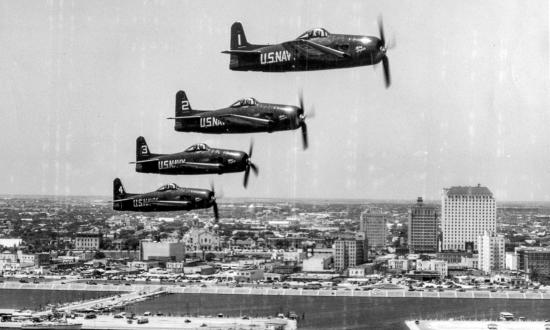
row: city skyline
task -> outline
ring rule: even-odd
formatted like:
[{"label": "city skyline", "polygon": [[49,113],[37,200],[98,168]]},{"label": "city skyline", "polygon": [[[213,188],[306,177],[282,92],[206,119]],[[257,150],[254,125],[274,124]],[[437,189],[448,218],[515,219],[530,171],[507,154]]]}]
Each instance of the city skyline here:
[{"label": "city skyline", "polygon": [[[550,131],[545,128],[549,122],[548,2],[490,1],[482,4],[472,1],[439,5],[434,0],[411,3],[360,1],[345,6],[333,1],[263,3],[240,1],[229,7],[218,1],[138,4],[128,1],[114,3],[36,2],[4,1],[0,14],[0,41],[8,47],[0,56],[0,72],[5,78],[0,84],[2,114],[0,148],[7,159],[0,166],[4,179],[0,194],[36,194],[80,196],[110,196],[112,180],[120,176],[128,192],[145,192],[172,181],[183,187],[209,188],[211,180],[227,197],[300,199],[415,200],[419,195],[428,201],[439,201],[443,187],[484,185],[490,188],[498,201],[550,201],[550,195],[544,183],[550,181]],[[229,56],[219,53],[229,46],[229,28],[234,21],[241,21],[250,43],[273,43],[291,39],[313,27],[325,27],[329,32],[377,35],[376,18],[383,15],[387,38],[397,45],[388,51],[392,73],[392,87],[384,89],[382,67],[280,74],[229,71]],[[166,117],[173,116],[175,92],[185,90],[194,109],[222,108],[245,96],[254,96],[260,101],[298,105],[298,93],[303,90],[306,112],[315,106],[315,117],[308,121],[310,149],[302,151],[300,132],[222,136],[177,133]],[[147,139],[152,152],[178,152],[199,141],[215,147],[246,151],[254,138],[254,162],[261,168],[259,177],[251,176],[248,190],[242,189],[242,175],[202,176],[166,176],[137,174],[128,162],[135,160],[135,138],[141,135]]]}]

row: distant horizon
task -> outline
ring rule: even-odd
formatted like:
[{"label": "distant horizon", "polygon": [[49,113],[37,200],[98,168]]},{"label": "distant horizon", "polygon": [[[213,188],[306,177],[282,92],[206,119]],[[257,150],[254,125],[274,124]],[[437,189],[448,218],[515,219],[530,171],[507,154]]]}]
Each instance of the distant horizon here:
[{"label": "distant horizon", "polygon": [[[418,196],[411,200],[393,198],[395,199],[357,198],[296,198],[274,197],[227,197],[218,198],[219,203],[224,203],[224,200],[243,200],[247,201],[260,200],[283,201],[314,201],[355,202],[359,204],[363,202],[372,203],[377,203],[386,202],[402,204],[416,204]],[[18,197],[23,198],[67,198],[105,199],[106,203],[112,201],[112,196],[92,195],[72,195],[36,194],[0,194],[1,199]],[[545,200],[535,201],[505,200],[500,201],[496,199],[497,207],[498,204],[507,203],[514,204],[518,203],[527,204],[545,204],[550,206],[550,201],[543,201]],[[439,204],[441,200],[429,199],[423,199],[423,202],[429,204]]]}]

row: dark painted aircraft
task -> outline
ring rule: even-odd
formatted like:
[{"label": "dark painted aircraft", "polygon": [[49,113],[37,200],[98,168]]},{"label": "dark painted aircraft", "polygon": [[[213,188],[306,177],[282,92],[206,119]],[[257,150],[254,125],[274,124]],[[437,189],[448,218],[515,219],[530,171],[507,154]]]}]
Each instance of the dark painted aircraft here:
[{"label": "dark painted aircraft", "polygon": [[175,116],[167,119],[175,119],[175,130],[181,132],[195,132],[215,134],[269,132],[291,130],[301,128],[304,149],[308,147],[307,126],[305,121],[306,117],[304,113],[303,100],[300,95],[300,107],[288,105],[261,103],[253,98],[244,98],[237,101],[228,107],[216,110],[209,111],[199,110],[193,110],[187,97],[184,91],[179,91],[176,95]]},{"label": "dark painted aircraft", "polygon": [[204,189],[186,188],[179,187],[175,183],[164,185],[155,191],[141,194],[130,193],[126,193],[120,179],[116,178],[113,183],[113,210],[120,211],[133,211],[144,212],[167,211],[186,211],[196,209],[201,209],[213,207],[216,223],[219,218],[218,209],[216,201],[214,189],[208,190]]},{"label": "dark painted aircraft", "polygon": [[136,172],[145,173],[152,173],[173,175],[188,174],[219,174],[244,171],[244,186],[247,186],[250,169],[257,175],[259,170],[257,166],[251,162],[251,158],[253,147],[252,142],[248,154],[244,152],[240,151],[211,148],[207,145],[203,143],[195,144],[187,148],[185,151],[171,154],[161,154],[151,153],[144,137],[141,136],[136,139],[136,161],[129,164],[136,164]]},{"label": "dark painted aircraft", "polygon": [[333,34],[322,28],[315,28],[307,31],[294,40],[289,41],[278,44],[252,44],[247,41],[242,24],[238,22],[233,23],[231,30],[230,49],[221,53],[231,54],[229,69],[239,71],[254,71],[275,72],[319,70],[372,65],[382,62],[383,66],[386,88],[391,84],[389,62],[386,54],[387,49],[381,17],[378,22],[379,32],[379,37],[357,35]]}]

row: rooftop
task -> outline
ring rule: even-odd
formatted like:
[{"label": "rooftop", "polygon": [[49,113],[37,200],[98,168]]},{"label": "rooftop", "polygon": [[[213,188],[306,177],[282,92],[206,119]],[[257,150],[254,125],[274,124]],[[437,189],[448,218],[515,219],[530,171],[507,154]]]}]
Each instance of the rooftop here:
[{"label": "rooftop", "polygon": [[478,184],[478,185],[473,187],[469,186],[457,186],[445,189],[445,192],[447,196],[458,196],[456,195],[465,196],[480,196],[487,195],[492,197],[493,196],[491,191],[486,187],[481,186]]}]

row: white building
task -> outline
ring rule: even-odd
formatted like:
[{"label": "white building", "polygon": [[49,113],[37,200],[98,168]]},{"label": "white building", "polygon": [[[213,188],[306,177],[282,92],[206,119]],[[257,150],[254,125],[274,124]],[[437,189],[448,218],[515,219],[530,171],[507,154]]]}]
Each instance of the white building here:
[{"label": "white building", "polygon": [[140,260],[144,261],[151,260],[163,260],[180,261],[185,260],[185,247],[184,243],[180,242],[160,242],[140,241]]},{"label": "white building", "polygon": [[494,271],[503,270],[505,267],[505,241],[504,236],[493,233],[486,232],[481,236],[479,236],[477,241],[478,249],[478,269],[488,274]]},{"label": "white building", "polygon": [[514,250],[514,252],[506,252],[505,255],[505,268],[508,270],[512,270],[514,271],[518,269],[517,264],[517,255]]},{"label": "white building", "polygon": [[22,239],[20,238],[0,238],[0,247],[8,248],[12,248],[15,247],[15,248],[19,247],[22,243]]},{"label": "white building", "polygon": [[218,250],[220,247],[220,239],[218,235],[210,230],[205,228],[192,228],[183,236],[183,241],[187,250],[190,251],[213,250]]},{"label": "white building", "polygon": [[456,187],[446,188],[443,190],[441,212],[442,250],[446,251],[453,250],[463,251],[468,249],[477,250],[477,237],[483,235],[485,231],[492,232],[496,232],[496,205],[495,200],[490,190],[486,187],[482,187],[479,185],[475,187]]},{"label": "white building", "polygon": [[332,256],[316,255],[315,255],[310,258],[303,260],[302,269],[302,271],[307,272],[321,272],[325,271],[330,268],[329,267],[331,263],[332,259]]},{"label": "white building", "polygon": [[421,260],[417,260],[416,267],[417,270],[422,271],[433,271],[438,273],[441,277],[442,278],[446,277],[448,274],[448,264],[446,261],[442,260],[429,260],[425,261]]}]

